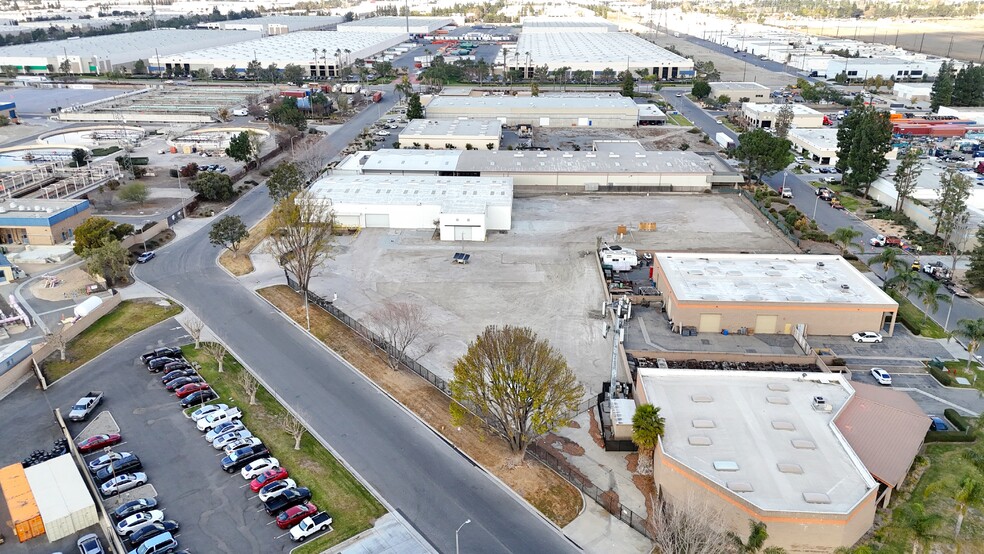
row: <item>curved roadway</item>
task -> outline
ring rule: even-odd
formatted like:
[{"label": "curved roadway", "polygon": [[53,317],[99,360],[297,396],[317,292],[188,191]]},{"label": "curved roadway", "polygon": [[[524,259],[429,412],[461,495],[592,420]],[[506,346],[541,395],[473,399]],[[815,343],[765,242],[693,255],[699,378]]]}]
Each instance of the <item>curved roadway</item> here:
[{"label": "curved roadway", "polygon": [[[460,532],[461,552],[570,552],[578,550],[555,528],[515,496],[369,382],[344,361],[321,346],[215,264],[219,251],[208,243],[209,225],[161,250],[155,262],[135,267],[135,275],[186,305],[284,400],[302,417],[316,435],[323,439],[440,552],[455,552],[455,529],[468,518],[472,521]],[[260,220],[272,207],[265,185],[250,191],[225,213],[240,216],[248,226]],[[376,107],[370,107],[320,144],[331,156],[377,116]],[[394,101],[390,95],[379,108],[384,113]]]}]

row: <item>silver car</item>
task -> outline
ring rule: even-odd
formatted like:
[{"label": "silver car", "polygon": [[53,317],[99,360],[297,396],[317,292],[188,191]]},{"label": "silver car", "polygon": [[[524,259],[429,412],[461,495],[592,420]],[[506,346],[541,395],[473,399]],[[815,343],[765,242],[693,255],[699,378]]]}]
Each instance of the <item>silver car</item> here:
[{"label": "silver car", "polygon": [[250,431],[246,429],[242,429],[225,433],[214,439],[212,443],[213,448],[218,449],[224,449],[227,445],[252,437],[252,435]]},{"label": "silver car", "polygon": [[123,474],[111,479],[100,486],[100,491],[104,497],[113,496],[132,489],[147,483],[147,477],[145,473],[140,472]]}]

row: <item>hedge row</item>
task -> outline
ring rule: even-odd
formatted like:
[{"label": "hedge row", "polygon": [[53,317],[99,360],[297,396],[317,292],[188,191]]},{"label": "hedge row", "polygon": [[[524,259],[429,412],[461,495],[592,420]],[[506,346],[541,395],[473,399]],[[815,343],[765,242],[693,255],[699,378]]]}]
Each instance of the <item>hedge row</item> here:
[{"label": "hedge row", "polygon": [[963,432],[933,431],[931,430],[927,432],[924,441],[927,443],[933,442],[942,443],[975,442],[975,436],[970,433]]},{"label": "hedge row", "polygon": [[943,386],[952,386],[952,380],[949,374],[937,368],[933,367],[928,368],[930,374]]},{"label": "hedge row", "polygon": [[952,423],[960,432],[966,432],[970,427],[969,422],[960,414],[955,410],[951,408],[944,409],[944,417]]}]

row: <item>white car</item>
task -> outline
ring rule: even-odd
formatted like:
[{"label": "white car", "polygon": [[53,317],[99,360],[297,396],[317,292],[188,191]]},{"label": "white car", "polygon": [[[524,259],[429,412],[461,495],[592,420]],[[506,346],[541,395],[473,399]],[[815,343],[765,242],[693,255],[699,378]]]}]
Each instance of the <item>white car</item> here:
[{"label": "white car", "polygon": [[220,436],[232,432],[241,430],[246,428],[245,427],[240,420],[236,420],[221,424],[205,434],[205,440],[210,443]]},{"label": "white car", "polygon": [[296,542],[301,542],[323,530],[330,529],[333,519],[327,512],[321,512],[305,518],[291,529],[289,533],[292,540]]},{"label": "white car", "polygon": [[883,340],[883,336],[876,332],[864,331],[852,335],[852,341],[859,343],[881,343]]},{"label": "white car", "polygon": [[889,373],[883,369],[875,367],[877,368],[871,368],[870,372],[872,376],[879,384],[887,386],[892,386],[892,379]]},{"label": "white car", "polygon": [[225,410],[229,408],[229,406],[225,404],[210,404],[212,405],[207,405],[196,410],[191,414],[191,419],[196,422],[201,419],[207,415],[217,411],[221,411]]},{"label": "white car", "polygon": [[247,480],[251,480],[268,470],[280,466],[280,463],[278,459],[270,457],[271,458],[261,458],[250,463],[241,470],[241,476]]},{"label": "white car", "polygon": [[150,511],[134,514],[124,519],[116,524],[116,530],[118,534],[125,537],[141,527],[148,524],[161,522],[164,518],[164,514],[162,510],[152,510]]},{"label": "white car", "polygon": [[390,132],[385,130],[381,130],[376,133],[377,136],[383,137],[390,136],[391,133]]},{"label": "white car", "polygon": [[675,97],[679,98],[683,96],[683,94],[681,93],[677,93],[676,92]]},{"label": "white car", "polygon": [[250,437],[240,439],[230,442],[223,447],[224,451],[228,455],[237,450],[262,444],[262,441],[257,437],[250,436]]},{"label": "white car", "polygon": [[110,452],[88,462],[88,466],[91,473],[95,474],[99,470],[109,466],[113,462],[131,456],[131,453],[125,452]]},{"label": "white car", "polygon": [[129,473],[117,476],[104,483],[100,487],[100,491],[104,497],[109,497],[132,489],[147,483],[147,477],[145,473],[139,472],[135,473]]},{"label": "white car", "polygon": [[225,433],[214,439],[212,443],[213,448],[218,449],[224,449],[226,446],[252,437],[252,435],[250,431],[246,429],[242,429]]},{"label": "white car", "polygon": [[292,479],[289,478],[272,482],[266,485],[259,490],[258,495],[260,501],[264,502],[286,490],[291,489],[296,487],[296,482]]}]

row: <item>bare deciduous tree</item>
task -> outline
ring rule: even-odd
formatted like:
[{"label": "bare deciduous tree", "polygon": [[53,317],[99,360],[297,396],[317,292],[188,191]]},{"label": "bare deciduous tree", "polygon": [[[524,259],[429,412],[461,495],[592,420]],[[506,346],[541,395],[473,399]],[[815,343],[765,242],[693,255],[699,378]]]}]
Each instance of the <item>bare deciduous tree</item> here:
[{"label": "bare deciduous tree", "polygon": [[[428,314],[420,305],[406,302],[387,301],[369,315],[377,330],[391,347],[387,353],[390,367],[395,370],[399,368],[400,362],[407,354],[409,349],[431,328]],[[424,347],[422,352],[414,359],[418,359],[434,349],[435,344],[429,344]]]},{"label": "bare deciduous tree", "polygon": [[237,381],[249,398],[249,405],[256,405],[255,397],[259,387],[259,382],[248,370],[242,369],[237,376]]},{"label": "bare deciduous tree", "polygon": [[66,329],[62,326],[57,329],[52,333],[45,335],[46,342],[52,344],[59,352],[61,362],[66,360],[66,353],[69,340],[65,334]]},{"label": "bare deciduous tree", "polygon": [[188,331],[190,336],[194,339],[195,343],[194,347],[196,350],[200,348],[201,338],[204,327],[204,323],[196,317],[193,317],[187,321],[185,325]]},{"label": "bare deciduous tree", "polygon": [[720,515],[707,505],[698,502],[691,498],[674,507],[659,499],[651,496],[653,508],[649,520],[653,533],[656,550],[660,552],[678,554],[731,554],[734,550],[733,544],[724,530],[719,527]]},{"label": "bare deciduous tree", "polygon": [[295,442],[294,450],[300,450],[300,444],[306,430],[302,422],[291,414],[286,412],[282,417],[280,423],[283,430],[294,438]]},{"label": "bare deciduous tree", "polygon": [[217,365],[217,369],[219,373],[223,373],[223,366],[225,357],[227,353],[226,347],[222,344],[218,342],[205,342],[202,346],[206,353],[216,361]]},{"label": "bare deciduous tree", "polygon": [[293,274],[302,290],[308,290],[309,283],[316,269],[322,266],[325,261],[330,258],[333,246],[333,215],[330,203],[303,190],[279,201],[275,206],[270,216],[270,250],[282,265]]}]

